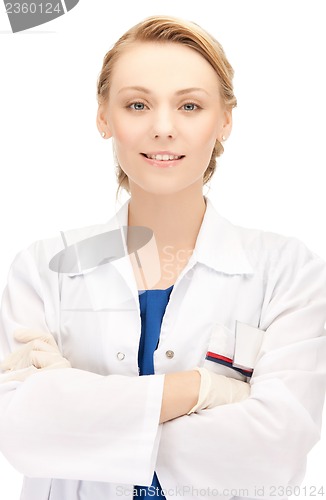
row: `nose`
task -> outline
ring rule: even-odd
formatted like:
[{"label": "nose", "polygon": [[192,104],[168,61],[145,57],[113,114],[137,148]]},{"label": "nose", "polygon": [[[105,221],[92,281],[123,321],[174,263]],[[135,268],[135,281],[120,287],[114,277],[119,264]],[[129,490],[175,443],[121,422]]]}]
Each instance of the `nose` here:
[{"label": "nose", "polygon": [[159,108],[156,113],[153,113],[152,134],[154,138],[175,138],[176,134],[175,126],[172,112],[166,108]]}]

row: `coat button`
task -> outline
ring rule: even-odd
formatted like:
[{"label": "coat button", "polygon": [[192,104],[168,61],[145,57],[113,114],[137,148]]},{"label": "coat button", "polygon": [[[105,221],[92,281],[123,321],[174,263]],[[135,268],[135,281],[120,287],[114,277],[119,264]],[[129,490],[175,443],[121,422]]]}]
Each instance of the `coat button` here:
[{"label": "coat button", "polygon": [[124,359],[125,358],[125,354],[121,352],[118,352],[117,355],[118,360],[120,360],[120,361]]},{"label": "coat button", "polygon": [[174,351],[171,350],[167,350],[166,353],[165,352],[167,358],[172,359],[174,356]]}]

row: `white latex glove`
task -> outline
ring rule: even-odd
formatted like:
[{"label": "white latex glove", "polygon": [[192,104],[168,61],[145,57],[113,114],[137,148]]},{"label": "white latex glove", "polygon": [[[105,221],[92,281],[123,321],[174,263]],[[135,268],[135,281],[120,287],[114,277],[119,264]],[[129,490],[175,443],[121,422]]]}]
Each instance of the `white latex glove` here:
[{"label": "white latex glove", "polygon": [[15,340],[26,345],[9,354],[0,365],[2,369],[8,372],[13,372],[11,377],[5,377],[5,381],[12,380],[23,380],[40,369],[67,368],[71,367],[70,362],[65,358],[61,354],[55,340],[51,334],[33,330],[21,330],[14,331],[14,336]]},{"label": "white latex glove", "polygon": [[201,367],[196,367],[195,369],[200,372],[201,379],[198,402],[188,413],[188,415],[197,411],[210,408],[221,405],[239,402],[247,398],[250,393],[250,385],[249,383],[221,375]]}]

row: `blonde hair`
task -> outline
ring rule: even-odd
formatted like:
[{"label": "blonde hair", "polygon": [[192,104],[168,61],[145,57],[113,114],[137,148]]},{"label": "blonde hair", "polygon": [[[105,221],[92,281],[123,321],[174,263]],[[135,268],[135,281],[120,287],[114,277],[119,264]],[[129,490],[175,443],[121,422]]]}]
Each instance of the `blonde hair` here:
[{"label": "blonde hair", "polygon": [[[221,98],[226,108],[231,109],[237,106],[237,101],[233,91],[233,82],[234,71],[227,59],[221,44],[211,35],[195,23],[173,17],[161,16],[151,16],[137,24],[126,32],[105,55],[101,71],[97,81],[97,99],[99,106],[108,101],[111,79],[114,65],[122,52],[135,42],[170,42],[182,44],[196,50],[208,61],[216,72],[219,80]],[[220,141],[216,140],[210,161],[203,177],[203,186],[210,180],[216,169],[216,158],[223,154],[224,148]],[[121,187],[130,194],[128,176],[118,164],[116,173],[118,184],[117,195]]]}]

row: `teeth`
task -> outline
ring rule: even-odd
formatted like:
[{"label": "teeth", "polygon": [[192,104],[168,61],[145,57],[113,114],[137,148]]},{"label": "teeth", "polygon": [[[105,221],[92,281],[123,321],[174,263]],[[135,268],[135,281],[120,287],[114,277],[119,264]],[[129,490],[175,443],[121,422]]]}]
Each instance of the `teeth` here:
[{"label": "teeth", "polygon": [[181,158],[181,156],[171,155],[166,155],[168,154],[163,155],[157,154],[159,155],[146,155],[146,157],[152,159],[162,161],[166,161],[170,160],[179,159]]}]

